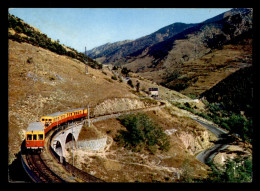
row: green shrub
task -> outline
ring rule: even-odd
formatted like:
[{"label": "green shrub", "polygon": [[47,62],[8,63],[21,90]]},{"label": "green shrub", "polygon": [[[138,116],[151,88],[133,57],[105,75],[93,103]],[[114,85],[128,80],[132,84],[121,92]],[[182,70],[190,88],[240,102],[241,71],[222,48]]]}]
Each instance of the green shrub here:
[{"label": "green shrub", "polygon": [[23,32],[22,28],[19,26],[15,26],[14,29],[16,32],[21,33]]},{"label": "green shrub", "polygon": [[209,177],[206,181],[206,182],[223,183],[236,183],[251,182],[252,180],[252,160],[250,159],[236,158],[233,160],[229,160],[225,163],[224,167],[220,168],[212,163],[213,162],[209,163],[210,168],[211,166],[212,171]]},{"label": "green shrub", "polygon": [[117,80],[117,78],[114,74],[112,77],[111,75],[111,79],[116,80]]},{"label": "green shrub", "polygon": [[74,52],[72,51],[68,51],[67,54],[69,57],[76,58],[76,56]]},{"label": "green shrub", "polygon": [[129,70],[125,67],[123,67],[121,71],[121,73],[125,75],[127,78],[129,74],[130,71],[131,73],[131,70]]},{"label": "green shrub", "polygon": [[134,86],[131,79],[127,81],[127,84],[133,88]]},{"label": "green shrub", "polygon": [[142,113],[138,113],[136,114],[131,114],[120,117],[119,119],[122,125],[126,127],[127,131],[121,130],[120,129],[119,133],[115,139],[119,144],[120,145],[133,150],[134,151],[139,151],[143,149],[147,149],[149,151],[154,154],[157,150],[158,149],[164,151],[168,151],[170,147],[169,137],[165,134],[163,130],[149,118],[146,114]]}]

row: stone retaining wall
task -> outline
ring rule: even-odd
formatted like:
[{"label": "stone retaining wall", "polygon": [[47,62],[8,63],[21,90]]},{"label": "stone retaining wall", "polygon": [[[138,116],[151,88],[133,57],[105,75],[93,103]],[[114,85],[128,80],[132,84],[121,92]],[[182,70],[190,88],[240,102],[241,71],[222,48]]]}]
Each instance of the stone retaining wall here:
[{"label": "stone retaining wall", "polygon": [[102,138],[93,140],[85,140],[79,141],[77,142],[77,146],[79,149],[86,150],[98,151],[104,149],[107,143],[107,137]]}]

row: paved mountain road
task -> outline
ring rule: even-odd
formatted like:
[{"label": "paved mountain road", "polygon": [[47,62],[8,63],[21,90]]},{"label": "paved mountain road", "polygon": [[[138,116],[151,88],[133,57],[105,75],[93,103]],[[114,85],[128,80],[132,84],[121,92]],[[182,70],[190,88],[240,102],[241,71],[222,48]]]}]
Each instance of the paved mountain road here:
[{"label": "paved mountain road", "polygon": [[220,151],[224,149],[229,146],[226,142],[227,142],[226,139],[227,139],[225,135],[227,135],[227,132],[217,127],[210,124],[208,124],[199,120],[195,118],[193,118],[193,119],[201,124],[205,127],[207,128],[213,133],[217,136],[219,142],[225,142],[223,143],[218,143],[213,146],[212,147],[205,150],[199,153],[196,157],[199,160],[204,163],[206,163],[212,160],[215,155]]},{"label": "paved mountain road", "polygon": [[218,139],[221,139],[223,136],[224,135],[228,134],[227,133],[227,132],[213,125],[209,124],[206,123],[199,120],[195,118],[193,118],[193,119],[201,124],[205,127],[209,129],[210,131],[216,135]]}]

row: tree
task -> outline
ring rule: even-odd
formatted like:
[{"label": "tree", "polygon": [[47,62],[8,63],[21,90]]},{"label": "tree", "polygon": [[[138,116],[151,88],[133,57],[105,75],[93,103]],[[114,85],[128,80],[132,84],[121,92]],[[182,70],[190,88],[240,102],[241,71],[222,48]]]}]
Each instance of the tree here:
[{"label": "tree", "polygon": [[136,91],[139,92],[140,90],[139,91],[140,87],[140,82],[138,80],[136,86]]},{"label": "tree", "polygon": [[131,79],[127,81],[127,84],[131,86],[133,89],[134,87],[134,86]]},{"label": "tree", "polygon": [[131,70],[128,70],[126,67],[123,67],[122,71],[121,69],[121,73],[125,75],[127,78],[129,74],[130,71],[131,73]]}]

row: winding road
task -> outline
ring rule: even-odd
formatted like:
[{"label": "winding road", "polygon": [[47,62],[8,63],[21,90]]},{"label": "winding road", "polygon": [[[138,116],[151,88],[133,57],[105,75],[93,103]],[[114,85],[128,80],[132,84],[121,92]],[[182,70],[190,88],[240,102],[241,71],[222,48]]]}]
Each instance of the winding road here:
[{"label": "winding road", "polygon": [[228,134],[227,132],[213,125],[209,124],[206,123],[199,120],[195,118],[192,119],[196,121],[199,123],[210,130],[213,133],[217,136],[218,140],[216,144],[210,148],[207,149],[199,153],[196,157],[198,160],[204,163],[210,162],[218,152],[224,149],[229,146],[228,142],[229,142],[227,134]]}]

